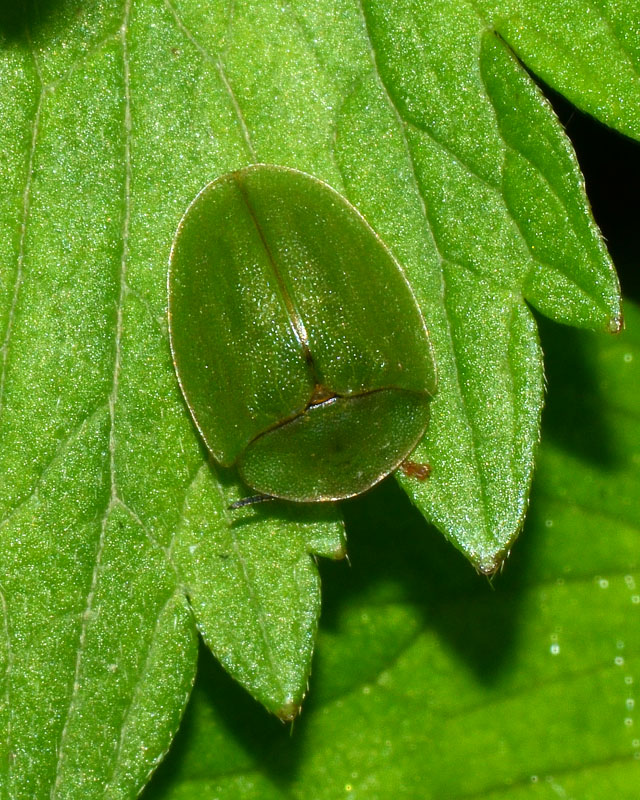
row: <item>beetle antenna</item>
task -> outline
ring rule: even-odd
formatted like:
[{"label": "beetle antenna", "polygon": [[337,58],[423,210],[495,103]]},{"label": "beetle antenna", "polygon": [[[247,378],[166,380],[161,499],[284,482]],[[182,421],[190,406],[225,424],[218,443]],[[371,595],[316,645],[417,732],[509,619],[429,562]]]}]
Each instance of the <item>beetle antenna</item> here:
[{"label": "beetle antenna", "polygon": [[228,510],[236,510],[243,507],[260,503],[276,500],[277,498],[270,495],[263,494],[259,494],[253,496],[242,498],[228,506]]}]

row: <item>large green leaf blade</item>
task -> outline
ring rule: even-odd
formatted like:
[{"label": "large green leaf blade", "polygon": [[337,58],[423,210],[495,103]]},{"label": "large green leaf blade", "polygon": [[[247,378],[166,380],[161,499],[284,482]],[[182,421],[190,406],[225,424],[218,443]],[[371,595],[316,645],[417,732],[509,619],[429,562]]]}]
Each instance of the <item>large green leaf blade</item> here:
[{"label": "large green leaf blade", "polygon": [[[3,625],[2,744],[1,796],[135,796],[166,750],[188,697],[195,666],[195,625],[171,551],[186,497],[203,465],[203,453],[179,394],[169,352],[166,325],[166,270],[170,243],[180,214],[193,193],[209,178],[212,162],[221,171],[240,164],[247,148],[232,99],[217,74],[203,71],[215,90],[203,96],[190,71],[164,71],[176,81],[171,96],[159,98],[151,78],[161,81],[171,47],[170,37],[148,35],[154,24],[163,24],[184,48],[184,36],[165,6],[96,3],[89,6],[67,3],[57,15],[39,17],[26,11],[3,48],[2,116],[15,127],[7,164],[12,173],[2,192],[2,229],[6,239],[2,268],[1,492],[1,579]],[[305,577],[294,594],[299,622],[288,639],[292,678],[286,697],[304,695],[318,612],[318,578],[310,552],[334,555],[342,548],[342,524],[307,525],[304,537],[296,520],[282,520],[280,541],[292,560],[304,562]],[[201,149],[185,167],[179,156],[186,145],[177,132],[191,141],[199,123],[203,132]],[[157,121],[169,122],[158,148]],[[244,647],[260,632],[244,629]],[[211,119],[219,126],[219,136],[210,137]],[[217,611],[206,598],[202,603],[210,615]]]}]

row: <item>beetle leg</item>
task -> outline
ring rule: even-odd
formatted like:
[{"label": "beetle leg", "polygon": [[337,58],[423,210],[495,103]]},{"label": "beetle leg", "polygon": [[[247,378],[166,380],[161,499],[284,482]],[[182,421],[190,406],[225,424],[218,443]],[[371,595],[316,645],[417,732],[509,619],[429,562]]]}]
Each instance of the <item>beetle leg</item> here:
[{"label": "beetle leg", "polygon": [[239,499],[227,507],[230,510],[235,510],[247,506],[270,501],[276,500],[277,498],[273,496],[264,494],[260,494],[251,496]]}]

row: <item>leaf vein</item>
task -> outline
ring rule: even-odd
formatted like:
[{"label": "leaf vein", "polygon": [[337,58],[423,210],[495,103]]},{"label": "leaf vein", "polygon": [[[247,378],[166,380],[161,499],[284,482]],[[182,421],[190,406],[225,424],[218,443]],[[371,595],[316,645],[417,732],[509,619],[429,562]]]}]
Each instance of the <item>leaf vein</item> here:
[{"label": "leaf vein", "polygon": [[[232,524],[228,524],[228,528],[233,550],[237,561],[240,567],[249,605],[253,608],[260,631],[261,636],[265,649],[267,658],[272,670],[272,677],[281,690],[281,694],[285,691],[280,678],[280,671],[274,659],[274,649],[272,639],[266,621],[265,611],[254,589],[249,572],[247,562],[239,546],[237,534]],[[226,507],[227,502],[220,484],[216,480],[216,486]]]},{"label": "leaf vein", "polygon": [[55,772],[56,777],[51,790],[51,800],[55,800],[62,782],[66,743],[69,732],[69,727],[77,706],[80,689],[80,676],[85,649],[87,633],[97,586],[100,567],[106,540],[107,525],[110,513],[118,499],[115,456],[116,449],[115,426],[115,410],[118,393],[118,385],[121,362],[121,343],[123,323],[123,307],[127,292],[126,279],[126,269],[129,252],[129,237],[131,198],[131,117],[130,68],[127,37],[131,0],[126,0],[122,24],[119,33],[122,49],[124,84],[124,136],[125,142],[124,155],[125,163],[124,208],[122,227],[122,251],[120,267],[120,286],[116,322],[114,365],[111,393],[108,402],[110,420],[109,445],[110,500],[103,515],[90,586],[86,598],[85,608],[82,614],[80,631],[76,656],[72,689],[58,748],[58,757]]},{"label": "leaf vein", "polygon": [[168,565],[174,573],[176,580],[176,585],[180,586],[181,582],[179,576],[178,570],[172,559],[170,548],[163,545],[160,542],[152,533],[150,529],[146,526],[140,517],[132,507],[122,500],[119,496],[114,502],[114,506],[116,505],[126,512],[140,529],[141,529],[151,546],[163,553]]},{"label": "leaf vein", "polygon": [[[633,755],[614,755],[601,759],[564,767],[555,768],[552,772],[545,770],[545,780],[551,784],[557,775],[566,776],[579,774],[593,769],[604,768],[634,762]],[[482,800],[495,792],[503,792],[506,800],[512,796],[514,788],[532,785],[531,777],[531,769],[525,775],[510,780],[507,787],[504,782],[490,786],[486,786],[479,790],[468,793],[452,795],[450,800]],[[566,793],[558,795],[562,797],[567,797]],[[554,793],[558,794],[555,788]]]},{"label": "leaf vein", "polygon": [[4,747],[6,748],[7,766],[7,792],[11,776],[14,761],[11,758],[12,716],[11,695],[10,681],[13,664],[13,650],[11,641],[9,611],[5,593],[3,586],[0,583],[0,604],[2,611],[3,624],[2,625],[2,633],[6,643],[6,661],[3,678],[4,688],[4,697],[2,705],[6,714],[6,722]]},{"label": "leaf vein", "polygon": [[184,22],[170,0],[164,0],[166,8],[172,15],[178,28],[205,60],[209,61],[214,67],[229,98],[241,131],[243,142],[252,161],[257,161],[257,157],[241,107],[228,79],[222,62],[219,56],[212,53],[203,46]]},{"label": "leaf vein", "polygon": [[131,209],[131,182],[132,178],[131,161],[131,111],[130,66],[128,49],[127,32],[131,0],[126,0],[124,18],[120,31],[122,49],[124,84],[124,165],[125,169],[124,192],[124,210],[122,222],[122,248],[120,268],[120,283],[116,317],[115,345],[114,364],[111,393],[109,399],[110,428],[109,437],[109,452],[111,495],[112,505],[119,496],[116,475],[116,426],[115,413],[118,395],[122,353],[123,311],[128,290],[126,279],[129,254],[129,244]]},{"label": "leaf vein", "polygon": [[174,528],[167,550],[167,555],[171,563],[173,568],[177,571],[173,558],[173,553],[175,544],[179,531],[180,522],[186,518],[186,505],[190,490],[199,477],[202,472],[209,469],[208,463],[205,460],[196,470],[193,475],[189,480],[184,490],[182,505],[178,518],[178,522]]},{"label": "leaf vein", "polygon": [[156,636],[165,611],[177,594],[173,591],[169,596],[157,614],[153,631],[150,637],[143,664],[134,687],[128,696],[127,706],[122,716],[120,736],[112,757],[113,765],[109,778],[104,781],[104,794],[106,795],[109,790],[117,788],[111,785],[118,765],[118,760],[121,754],[126,734],[131,724],[131,714],[144,684],[144,676],[149,670],[149,666],[157,647]]},{"label": "leaf vein", "polygon": [[67,709],[58,747],[58,757],[55,772],[56,777],[51,792],[51,800],[55,800],[63,778],[63,766],[65,758],[65,748],[70,724],[76,710],[80,689],[80,675],[85,648],[88,628],[92,613],[93,605],[98,583],[98,578],[105,545],[107,524],[112,506],[110,502],[105,511],[102,518],[100,534],[96,551],[90,586],[87,595],[84,609],[80,618],[81,624],[75,661],[74,674],[70,699],[67,705]]},{"label": "leaf vein", "polygon": [[571,684],[578,679],[589,678],[609,673],[614,669],[611,658],[607,658],[606,662],[592,664],[582,669],[570,670],[546,679],[534,681],[524,686],[507,691],[501,688],[500,693],[487,701],[473,704],[450,713],[441,710],[442,718],[447,721],[455,721],[480,711],[486,711],[503,706],[515,700],[529,697],[548,688],[554,688],[561,687],[565,684]]},{"label": "leaf vein", "polygon": [[100,40],[80,54],[77,59],[72,62],[65,72],[49,82],[45,87],[45,91],[52,91],[63,85],[76,71],[82,65],[89,59],[105,47],[109,43],[119,37],[119,31],[112,31]]},{"label": "leaf vein", "polygon": [[[540,257],[539,253],[532,253],[533,246],[529,241],[525,232],[522,227],[518,218],[509,206],[507,193],[497,190],[505,205],[518,235],[523,244],[529,260],[534,262],[526,272],[529,276],[537,264],[552,272],[557,272],[572,283],[576,289],[584,295],[589,301],[593,302],[593,298],[588,291],[582,288],[576,280],[576,275],[569,266],[565,267],[564,264],[552,264]],[[481,71],[481,77],[486,94],[494,109],[496,123],[502,140],[507,150],[518,155],[524,159],[541,179],[561,208],[566,209],[565,204],[558,191],[545,173],[532,161],[530,157],[507,141],[502,133],[502,127],[488,86]],[[579,237],[572,222],[567,215],[567,222],[578,239]],[[582,188],[583,200],[587,203],[583,180],[580,176]]]},{"label": "leaf vein", "polygon": [[636,75],[640,76],[640,69],[624,45],[616,31],[610,19],[606,14],[604,9],[600,3],[596,1],[594,4],[601,18],[613,40],[614,40],[620,52],[625,56],[633,71]]},{"label": "leaf vein", "polygon": [[450,354],[453,366],[453,374],[455,386],[460,403],[460,407],[470,435],[473,459],[482,497],[482,511],[486,530],[488,527],[488,511],[486,495],[486,480],[482,470],[477,441],[478,435],[463,391],[459,368],[459,363],[452,331],[453,327],[446,301],[446,293],[447,289],[443,265],[445,260],[442,254],[430,223],[427,205],[416,171],[414,161],[406,134],[404,120],[378,69],[376,51],[370,34],[367,17],[363,0],[359,0],[361,12],[363,19],[373,65],[380,84],[388,100],[390,107],[396,118],[403,133],[403,143],[412,174],[412,178],[417,191],[425,221],[427,230],[440,259],[442,292],[441,297]]},{"label": "leaf vein", "polygon": [[46,479],[47,475],[57,464],[61,457],[63,457],[68,447],[73,440],[81,436],[83,429],[87,426],[108,407],[108,403],[103,403],[93,412],[83,419],[65,439],[57,446],[56,451],[37,477],[31,487],[28,494],[16,504],[6,516],[0,520],[0,530],[14,517],[16,513],[38,494],[39,488]]},{"label": "leaf vein", "polygon": [[10,343],[15,323],[20,292],[24,279],[25,243],[30,211],[31,192],[35,155],[40,125],[40,120],[45,94],[41,88],[33,121],[30,149],[28,159],[27,172],[22,201],[22,213],[16,271],[4,339],[0,348],[1,357],[0,372],[0,417],[4,407],[6,381],[8,369],[8,358]]}]

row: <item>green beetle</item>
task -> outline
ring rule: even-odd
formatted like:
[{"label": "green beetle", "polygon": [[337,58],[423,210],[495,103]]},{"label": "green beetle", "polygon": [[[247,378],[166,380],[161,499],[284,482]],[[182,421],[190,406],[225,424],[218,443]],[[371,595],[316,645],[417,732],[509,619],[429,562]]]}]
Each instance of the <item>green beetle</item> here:
[{"label": "green beetle", "polygon": [[259,164],[224,175],[203,188],[183,215],[172,247],[168,277],[170,342],[177,376],[192,417],[208,449],[222,466],[236,466],[243,481],[263,495],[301,502],[334,501],[363,493],[397,468],[417,445],[428,424],[429,402],[435,390],[435,366],[425,323],[403,271],[383,243],[355,208],[326,183],[291,168]]}]

